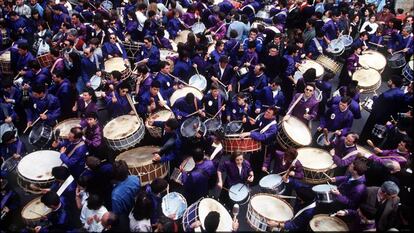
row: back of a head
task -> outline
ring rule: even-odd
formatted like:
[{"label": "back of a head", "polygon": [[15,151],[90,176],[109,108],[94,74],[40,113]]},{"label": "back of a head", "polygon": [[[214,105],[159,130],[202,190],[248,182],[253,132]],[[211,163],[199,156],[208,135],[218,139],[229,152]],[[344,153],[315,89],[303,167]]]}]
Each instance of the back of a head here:
[{"label": "back of a head", "polygon": [[113,165],[113,178],[118,181],[123,181],[127,178],[129,173],[128,168],[128,167],[127,163],[123,160],[118,160],[120,161],[115,161]]},{"label": "back of a head", "polygon": [[397,184],[392,181],[385,181],[381,186],[381,191],[391,196],[398,195],[398,194],[400,190]]},{"label": "back of a head", "polygon": [[192,156],[195,162],[199,162],[203,160],[204,158],[204,153],[202,149],[198,147],[194,149],[193,152],[193,156]]},{"label": "back of a head", "polygon": [[216,211],[212,211],[208,213],[204,221],[205,231],[208,232],[216,232],[220,222],[220,213]]},{"label": "back of a head", "polygon": [[66,180],[70,175],[69,169],[67,167],[63,166],[52,167],[52,175],[56,178],[54,179],[62,180]]},{"label": "back of a head", "polygon": [[41,202],[47,206],[49,207],[54,206],[58,206],[60,203],[60,199],[56,192],[52,191],[49,191],[41,197]]},{"label": "back of a head", "polygon": [[167,189],[168,185],[168,182],[165,180],[161,178],[156,178],[151,182],[150,186],[153,193],[158,194],[162,192]]}]

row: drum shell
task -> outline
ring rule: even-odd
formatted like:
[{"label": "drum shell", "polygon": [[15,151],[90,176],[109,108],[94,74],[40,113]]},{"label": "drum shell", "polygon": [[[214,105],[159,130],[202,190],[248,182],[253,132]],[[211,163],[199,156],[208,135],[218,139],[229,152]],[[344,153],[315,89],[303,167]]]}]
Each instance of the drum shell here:
[{"label": "drum shell", "polygon": [[[283,121],[279,124],[279,126],[281,129],[277,135],[276,140],[280,146],[284,149],[288,149],[286,148],[291,147],[297,148],[310,145],[310,144],[312,141],[311,140],[307,143],[309,144],[302,144],[298,142],[297,142],[290,136],[285,127]],[[305,132],[301,132],[303,133],[307,133],[311,139],[311,137],[310,132],[306,125],[303,124]],[[300,121],[299,119],[298,122]]]},{"label": "drum shell", "polygon": [[285,184],[281,179],[279,183],[274,185],[273,188],[265,187],[263,185],[262,181],[268,176],[274,175],[276,174],[271,174],[262,178],[259,182],[260,189],[263,193],[278,194],[282,194],[285,190]]},{"label": "drum shell", "polygon": [[402,74],[409,82],[413,81],[414,74],[413,67],[414,61],[409,61],[405,66],[403,69],[403,73]]},{"label": "drum shell", "polygon": [[240,136],[238,135],[226,135],[224,140],[223,143],[223,150],[230,153],[235,152],[252,152],[261,150],[261,142],[253,140],[252,138],[248,137],[244,138],[240,138]]},{"label": "drum shell", "polygon": [[[309,226],[313,232],[319,232],[330,231],[335,232],[333,231],[340,232],[345,232],[349,231],[349,229],[346,223],[341,219],[337,217],[332,217],[326,214],[317,214],[319,215],[314,215],[312,219],[310,220],[309,225]],[[319,221],[323,222],[327,222],[327,218],[328,219],[334,220],[335,223],[329,224],[332,226],[330,227],[326,227],[322,229],[320,228],[313,228],[318,224],[313,223],[318,219],[322,219]]]},{"label": "drum shell", "polygon": [[[52,127],[51,127],[46,124],[40,124],[32,127],[32,129],[29,134],[29,142],[30,144],[39,148],[46,148],[50,142],[52,138],[53,131]],[[39,134],[37,136],[37,129],[40,128],[41,126],[41,130]]]},{"label": "drum shell", "polygon": [[138,124],[139,124],[138,128],[134,133],[129,136],[123,138],[117,139],[110,139],[105,137],[106,142],[108,146],[114,150],[119,151],[126,150],[133,147],[137,144],[144,138],[145,132],[145,127],[143,123],[141,118],[139,118],[139,120]]},{"label": "drum shell", "polygon": [[47,68],[51,67],[54,63],[54,61],[52,55],[49,53],[45,53],[47,54],[43,54],[36,57],[36,58],[39,63],[41,67]]},{"label": "drum shell", "polygon": [[[162,212],[167,218],[169,213],[166,213],[168,204],[169,203],[172,201],[179,202],[184,206],[180,206],[181,208],[173,214],[176,214],[174,219],[172,220],[177,220],[181,218],[187,208],[187,202],[183,195],[179,194],[181,193],[174,192],[170,192],[162,198],[161,207],[162,205]],[[183,210],[184,208],[184,211],[180,213],[179,211]],[[164,201],[167,200],[168,198],[168,201]]]},{"label": "drum shell", "polygon": [[[23,213],[35,203],[38,202],[40,202],[41,197],[38,197],[26,204],[23,208],[21,212],[22,219],[26,226],[29,226],[33,227],[41,225],[42,221],[44,221],[41,216],[39,216],[36,218],[25,218]],[[47,208],[49,209],[46,211],[44,216],[46,216],[51,213],[51,209]]]},{"label": "drum shell", "polygon": [[[330,154],[326,151],[321,149],[309,147],[306,147],[298,149],[298,154],[297,159],[301,162],[303,167],[304,175],[303,182],[310,184],[321,184],[325,183],[329,181],[325,174],[333,178],[333,171],[331,167],[334,163]],[[318,166],[316,169],[315,166],[311,167],[309,165],[311,164],[305,159],[311,157],[315,163],[311,165],[323,165],[326,167]],[[321,161],[327,162],[326,164]]]},{"label": "drum shell", "polygon": [[5,75],[9,75],[14,73],[13,72],[11,68],[11,53],[9,49],[0,54],[0,72]]},{"label": "drum shell", "polygon": [[122,79],[125,79],[129,77],[132,73],[131,69],[130,68],[125,66],[124,63],[125,65],[123,58],[117,57],[113,57],[115,58],[111,58],[105,61],[105,68],[104,72],[106,79],[109,79],[110,77],[110,73],[114,70],[120,71],[122,74]]},{"label": "drum shell", "polygon": [[[334,195],[330,192],[331,188],[331,187],[325,184],[321,184],[323,185],[317,185],[312,188],[312,191],[316,194],[318,202],[325,203],[332,203],[334,200]],[[326,186],[330,187],[328,189],[324,188],[323,190],[316,190],[317,186]],[[332,186],[332,188],[338,188],[337,187],[337,186]]]},{"label": "drum shell", "polygon": [[[161,127],[151,126],[146,123],[146,127],[150,135],[155,138],[161,138],[162,136],[162,129]],[[168,110],[161,110],[153,114],[151,114],[147,120],[153,115],[156,115],[160,113],[161,112],[168,112],[170,113],[170,117],[168,118],[174,118],[174,116],[172,112]],[[162,120],[158,120],[154,119],[157,121],[161,121]],[[162,122],[164,122],[163,120]]]},{"label": "drum shell", "polygon": [[316,61],[324,67],[335,74],[340,72],[342,68],[342,64],[338,63],[330,58],[322,54],[321,56],[320,54],[316,60]]},{"label": "drum shell", "polygon": [[406,63],[405,56],[403,54],[399,53],[393,55],[388,57],[387,59],[387,63],[390,68],[394,69],[398,69],[406,65]]}]

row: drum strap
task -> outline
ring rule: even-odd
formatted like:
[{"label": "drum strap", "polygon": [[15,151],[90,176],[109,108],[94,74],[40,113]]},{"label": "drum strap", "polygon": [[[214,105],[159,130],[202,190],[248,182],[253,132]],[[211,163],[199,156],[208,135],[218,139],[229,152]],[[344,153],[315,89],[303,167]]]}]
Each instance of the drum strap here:
[{"label": "drum strap", "polygon": [[52,66],[51,71],[50,69],[50,73],[53,73],[55,68],[57,64],[63,60],[62,58],[58,58],[54,63]]},{"label": "drum strap", "polygon": [[361,152],[357,150],[354,151],[350,152],[343,157],[342,160],[344,160]]},{"label": "drum strap", "polygon": [[[217,146],[215,146],[215,148],[210,157],[210,160],[213,160],[217,154],[221,151],[223,147],[221,143]],[[214,144],[213,145],[214,147]]]},{"label": "drum strap", "polygon": [[76,150],[77,149],[82,146],[86,144],[82,141],[78,143],[67,155],[68,157],[72,157],[71,156]]},{"label": "drum strap", "polygon": [[277,124],[276,120],[274,120],[272,121],[265,126],[261,131],[260,129],[260,133],[262,133],[262,134],[268,130],[272,125],[276,125]]},{"label": "drum strap", "polygon": [[290,114],[294,108],[300,101],[302,98],[304,94],[302,92],[300,95],[292,105],[289,109],[287,113],[286,114],[286,115],[290,115]]},{"label": "drum strap", "polygon": [[321,54],[323,54],[323,50],[322,47],[317,39],[318,38],[314,38],[313,40],[318,50]]},{"label": "drum strap", "polygon": [[301,214],[305,211],[309,209],[317,207],[316,206],[316,202],[314,202],[309,205],[298,211],[292,219],[292,220],[299,216]]}]

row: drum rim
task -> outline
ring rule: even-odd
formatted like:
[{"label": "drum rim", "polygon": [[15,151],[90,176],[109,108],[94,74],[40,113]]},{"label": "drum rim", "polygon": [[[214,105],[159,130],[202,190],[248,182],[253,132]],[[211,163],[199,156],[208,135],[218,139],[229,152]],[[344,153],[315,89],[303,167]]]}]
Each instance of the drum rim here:
[{"label": "drum rim", "polygon": [[165,212],[164,211],[163,205],[164,206],[162,203],[165,203],[164,200],[168,195],[173,195],[171,194],[177,195],[180,199],[184,201],[185,207],[185,209],[181,216],[177,216],[177,214],[173,220],[177,220],[183,216],[186,211],[188,207],[188,204],[184,196],[181,194],[177,192],[171,192],[167,193],[162,199],[161,206],[162,211],[165,216],[167,216]]},{"label": "drum rim", "polygon": [[[20,212],[21,216],[24,221],[37,221],[41,219],[42,217],[39,216],[38,218],[34,218],[28,219],[29,218],[24,218],[23,213],[30,206],[34,203],[41,200],[41,197],[37,197],[27,203],[22,209]],[[47,212],[42,216],[46,216],[52,212],[52,208],[51,210],[50,208],[46,206],[48,208]],[[42,204],[44,205],[43,202]]]},{"label": "drum rim", "polygon": [[112,119],[108,122],[107,122],[103,128],[102,133],[103,131],[103,137],[107,140],[112,141],[116,141],[123,140],[130,137],[136,133],[138,131],[139,131],[142,126],[142,118],[140,117],[138,117],[138,127],[133,131],[129,131],[128,134],[121,138],[117,137],[110,137],[112,138],[107,137],[107,132],[105,135],[105,128],[111,123],[116,122],[117,119],[122,117],[125,118],[127,117],[131,119],[127,119],[130,120],[133,118],[136,118],[136,116],[134,115],[125,114]]},{"label": "drum rim", "polygon": [[[202,92],[204,91],[207,86],[207,81],[206,77],[201,74],[195,74],[191,76],[188,83],[189,85],[196,88]],[[195,79],[200,80],[202,80],[202,84],[203,84],[200,88],[202,89],[200,89],[194,85],[194,81]],[[202,78],[197,78],[200,77]],[[191,81],[193,80],[193,82]]]},{"label": "drum rim", "polygon": [[[123,160],[124,159],[120,157],[123,156],[124,156],[128,153],[129,154],[136,155],[140,155],[141,158],[143,156],[143,152],[142,150],[139,154],[138,152],[141,150],[148,149],[150,149],[150,151],[154,150],[154,152],[158,151],[161,147],[154,145],[144,145],[146,146],[142,146],[130,149],[121,153],[116,156],[115,161]],[[128,165],[128,169],[131,168],[136,168],[141,167],[152,164],[152,160],[148,160],[150,161],[146,163],[142,163],[138,164],[141,166],[130,166],[126,160],[124,160],[127,164]],[[152,154],[153,152],[149,153]]]},{"label": "drum rim", "polygon": [[[70,121],[74,121],[78,120],[79,122],[79,127],[81,127],[80,122],[81,124],[82,119],[81,118],[71,117],[73,118],[69,118],[57,123],[56,126],[53,127],[53,133],[55,133],[55,132],[58,128],[58,126],[62,124],[67,123]],[[66,138],[68,137],[61,136],[59,137]]]},{"label": "drum rim", "polygon": [[[53,132],[53,128],[50,126],[44,123],[42,124],[40,124],[37,126],[36,127],[40,127],[40,125],[42,126],[42,130],[41,131],[40,136],[43,135],[44,129],[45,128],[50,128],[50,132],[51,130],[49,137],[45,139],[48,139],[48,143],[51,140]],[[34,145],[38,143],[43,137],[39,137],[35,142],[33,142],[29,139],[33,138],[30,136],[34,134],[33,132],[35,131],[31,130],[29,134],[28,140],[30,144]],[[32,126],[32,129],[35,128],[35,126]]]},{"label": "drum rim", "polygon": [[267,189],[271,188],[272,187],[267,187],[260,185],[263,184],[262,181],[264,182],[264,180],[266,177],[275,176],[279,176],[281,178],[279,183],[274,186],[274,187],[278,187],[283,183],[282,176],[281,176],[277,174],[269,174],[265,176],[260,179],[259,183],[259,187]]},{"label": "drum rim", "polygon": [[300,155],[299,152],[299,150],[304,150],[311,149],[321,151],[325,154],[329,155],[329,157],[332,161],[332,163],[328,166],[325,168],[318,169],[306,167],[304,163],[297,157],[297,160],[299,160],[304,168],[307,168],[305,169],[311,171],[320,172],[330,170],[330,168],[334,163],[333,158],[332,160],[332,155],[327,151],[319,148],[311,147],[302,147],[297,149],[298,153],[298,157]]},{"label": "drum rim", "polygon": [[297,122],[295,122],[295,125],[298,121],[300,123],[298,124],[302,124],[308,133],[309,136],[310,134],[310,140],[309,144],[305,144],[299,143],[292,138],[288,133],[283,125],[285,124],[285,121],[283,121],[279,123],[282,127],[281,127],[285,135],[292,141],[297,145],[300,146],[309,146],[312,142],[312,135],[310,130],[309,127],[298,118],[294,116],[290,116],[288,120],[287,120],[288,122],[290,118],[293,118],[297,120]]},{"label": "drum rim", "polygon": [[309,225],[312,230],[312,231],[316,232],[317,231],[321,231],[317,229],[313,229],[312,226],[314,226],[314,222],[319,219],[335,219],[336,222],[342,224],[342,226],[346,228],[347,231],[349,231],[349,228],[347,224],[341,219],[337,217],[328,215],[329,214],[317,214],[316,216],[315,214],[309,222]]},{"label": "drum rim", "polygon": [[337,188],[337,186],[332,184],[331,185],[325,184],[319,184],[315,185],[312,187],[312,191],[316,193],[329,193],[330,189],[326,191],[315,190],[314,188],[318,186],[322,186],[330,188],[332,187],[333,188]]},{"label": "drum rim", "polygon": [[[186,95],[179,97],[174,96],[175,93],[183,92],[183,91],[188,89],[189,91],[185,93],[193,93],[195,97],[199,100],[201,100],[203,97],[204,96],[202,92],[198,89],[192,86],[185,86],[185,87],[175,90],[172,94],[169,99],[170,101],[171,106],[173,106],[178,99],[185,96]],[[200,97],[199,99],[197,94],[201,94],[201,99]],[[197,93],[196,95],[193,91],[196,91]],[[176,97],[174,100],[173,97]],[[178,95],[177,93],[176,95]]]},{"label": "drum rim", "polygon": [[[255,213],[266,220],[266,222],[271,220],[272,221],[281,222],[285,222],[289,220],[283,221],[277,220],[268,218],[262,215],[256,211],[257,210],[253,208],[252,204],[251,204],[253,199],[257,196],[263,196],[261,195],[269,196],[273,197],[281,201],[289,207],[292,213],[292,218],[294,217],[294,213],[293,208],[287,201],[279,197],[278,196],[278,195],[267,193],[258,193],[254,195],[253,195],[250,200],[249,205],[251,207],[250,209]],[[247,221],[249,224],[250,226],[250,221]]]},{"label": "drum rim", "polygon": [[[246,187],[247,193],[246,191],[247,195],[241,200],[233,200],[231,197],[231,192],[229,191],[229,197],[233,202],[242,203],[247,199],[249,198],[251,190],[247,184],[241,183],[239,183],[232,185],[229,189],[229,190],[233,191],[234,190],[231,190],[233,187],[237,187],[241,185],[241,187]],[[238,195],[243,193],[242,192],[238,190],[236,191],[238,192],[233,192],[237,194],[232,196],[240,196]]]},{"label": "drum rim", "polygon": [[[208,131],[213,131],[217,130],[222,126],[222,122],[218,119],[216,118],[208,118],[202,123],[204,123]],[[214,121],[214,120],[220,123],[219,124],[217,127],[210,130],[207,126],[206,122]]]}]

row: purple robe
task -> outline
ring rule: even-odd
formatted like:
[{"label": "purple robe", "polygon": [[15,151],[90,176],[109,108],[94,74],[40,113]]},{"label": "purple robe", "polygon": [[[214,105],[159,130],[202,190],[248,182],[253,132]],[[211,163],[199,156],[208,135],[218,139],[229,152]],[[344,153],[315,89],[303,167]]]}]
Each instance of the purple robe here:
[{"label": "purple robe", "polygon": [[219,171],[223,173],[225,171],[227,175],[226,180],[224,186],[228,188],[229,188],[233,185],[239,183],[246,183],[249,176],[249,174],[252,170],[250,163],[246,160],[244,160],[242,164],[241,174],[240,172],[239,174],[239,170],[235,162],[231,161],[226,161],[222,164],[219,167]]},{"label": "purple robe", "polygon": [[347,166],[353,162],[356,157],[356,154],[352,155],[345,159],[341,159],[344,157],[348,154],[352,152],[357,150],[357,149],[356,145],[350,146],[346,146],[345,143],[345,136],[341,136],[338,140],[338,138],[332,143],[334,147],[334,153],[335,151],[333,158],[334,163],[339,167],[343,167]]},{"label": "purple robe", "polygon": [[[288,170],[291,165],[292,164],[288,163],[283,164],[283,158],[285,153],[282,151],[277,150],[273,152],[264,157],[263,167],[267,167],[268,171],[271,164],[271,160],[275,158],[275,162],[272,171],[272,173],[278,173]],[[293,171],[295,172],[294,178],[301,179],[304,177],[303,168],[302,163],[298,160],[296,160]]]},{"label": "purple robe", "polygon": [[339,176],[334,178],[336,178],[336,180],[335,184],[338,185],[338,189],[340,193],[340,195],[336,195],[334,198],[335,200],[343,205],[348,207],[351,209],[357,209],[358,207],[364,199],[366,195],[366,193],[365,176],[362,176],[358,179],[354,180],[350,180],[351,176]]},{"label": "purple robe", "polygon": [[[314,96],[313,94],[312,96],[305,101],[304,97],[298,102],[291,112],[291,115],[296,117],[306,124],[310,123],[309,122],[308,120],[304,118],[304,114],[305,114],[307,107],[309,110],[308,114],[311,116],[311,120],[315,119],[317,116],[319,103]],[[289,110],[293,104],[301,95],[301,93],[297,93],[294,97],[289,106]]]},{"label": "purple robe", "polygon": [[401,167],[404,167],[407,163],[407,161],[409,157],[409,153],[407,152],[400,152],[396,149],[392,149],[394,150],[384,150],[380,155],[376,155],[374,154],[369,156],[368,159],[378,163],[385,164],[386,161],[390,160],[395,161],[399,163]]},{"label": "purple robe", "polygon": [[340,110],[338,105],[334,105],[329,109],[328,110],[323,117],[321,117],[320,127],[323,128],[327,128],[329,132],[333,132],[337,130],[341,130],[341,135],[346,135],[351,129],[353,121],[353,116],[352,112],[348,109],[342,112]]}]

